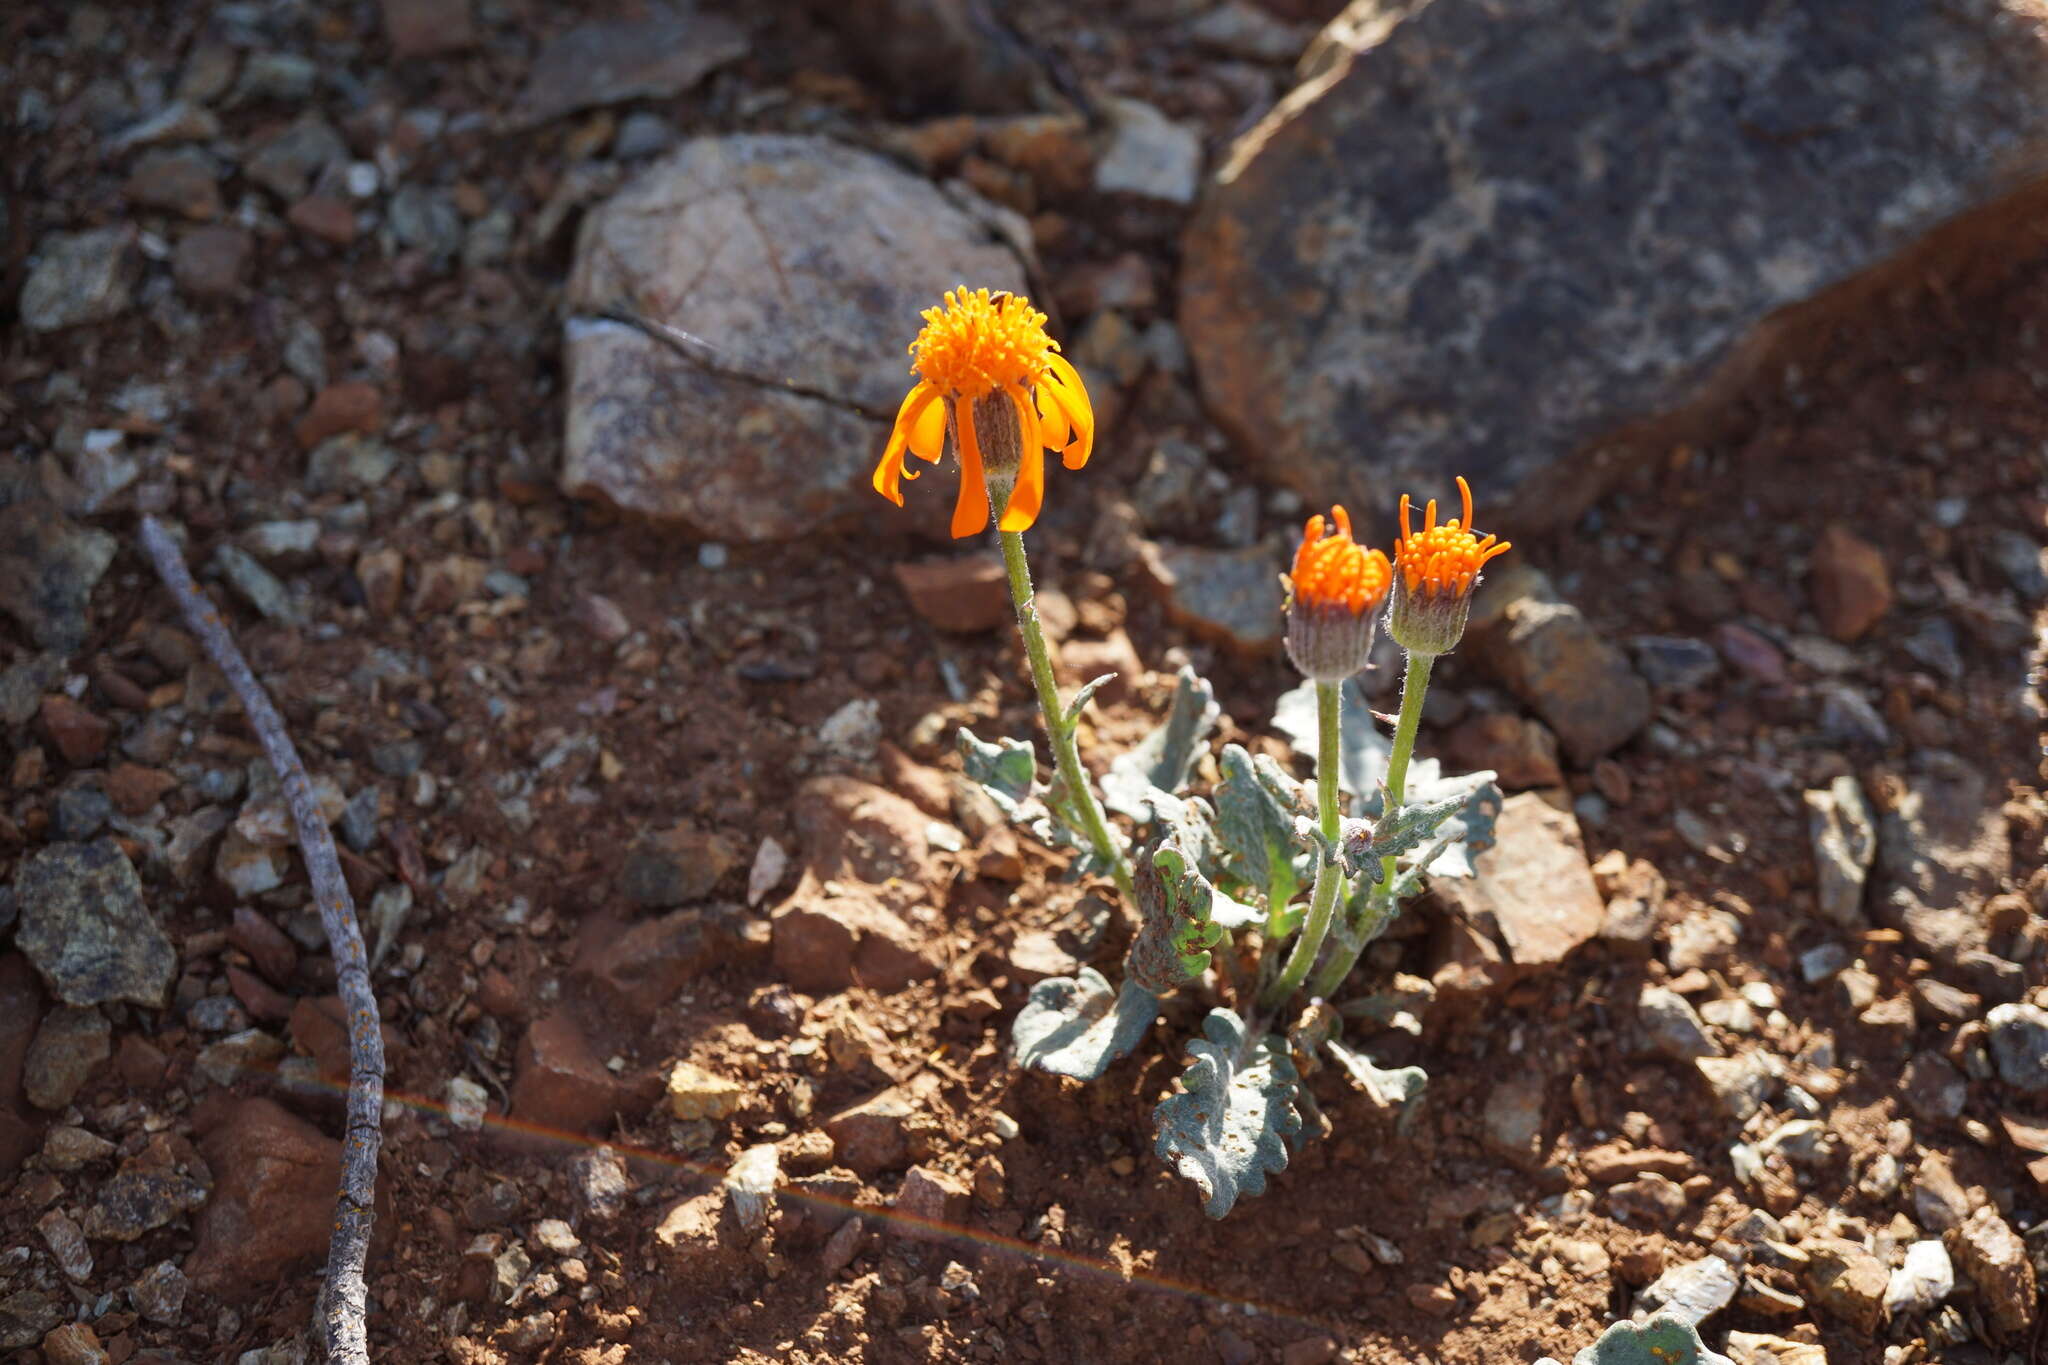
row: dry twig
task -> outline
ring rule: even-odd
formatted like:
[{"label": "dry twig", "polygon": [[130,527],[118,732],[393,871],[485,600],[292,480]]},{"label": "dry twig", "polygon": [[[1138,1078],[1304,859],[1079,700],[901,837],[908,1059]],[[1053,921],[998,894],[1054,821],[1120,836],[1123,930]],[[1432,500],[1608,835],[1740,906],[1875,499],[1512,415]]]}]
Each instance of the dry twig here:
[{"label": "dry twig", "polygon": [[364,1267],[374,1219],[375,1176],[380,1145],[385,1063],[379,1018],[369,979],[365,948],[335,846],[303,765],[280,716],[234,642],[224,620],[194,582],[177,541],[155,517],[142,518],[141,541],[192,628],[237,695],[285,794],[336,968],[337,987],[347,1019],[351,1063],[341,1181],[322,1296],[323,1336],[329,1359],[347,1365],[368,1365]]}]

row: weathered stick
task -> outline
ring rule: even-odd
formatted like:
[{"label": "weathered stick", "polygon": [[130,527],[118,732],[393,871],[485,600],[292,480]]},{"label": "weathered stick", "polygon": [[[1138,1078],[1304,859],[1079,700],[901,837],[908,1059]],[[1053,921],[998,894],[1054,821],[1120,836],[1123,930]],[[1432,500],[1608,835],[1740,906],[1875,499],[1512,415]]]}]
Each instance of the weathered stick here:
[{"label": "weathered stick", "polygon": [[323,1292],[324,1342],[330,1360],[347,1365],[369,1365],[364,1268],[374,1219],[375,1177],[380,1146],[385,1064],[379,1016],[370,983],[365,948],[336,849],[305,770],[282,719],[236,645],[222,617],[195,584],[178,543],[163,524],[144,515],[140,540],[189,623],[239,698],[250,723],[282,785],[335,964],[338,991],[347,1019],[351,1063],[341,1181]]}]

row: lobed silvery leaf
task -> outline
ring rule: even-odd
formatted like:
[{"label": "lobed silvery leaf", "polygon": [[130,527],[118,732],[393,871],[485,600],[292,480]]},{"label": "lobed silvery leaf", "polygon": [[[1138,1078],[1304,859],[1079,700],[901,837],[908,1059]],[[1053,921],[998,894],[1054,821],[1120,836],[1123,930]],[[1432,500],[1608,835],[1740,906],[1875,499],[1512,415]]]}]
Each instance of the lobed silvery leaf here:
[{"label": "lobed silvery leaf", "polygon": [[[1695,1326],[1674,1315],[1661,1314],[1640,1325],[1626,1321],[1614,1323],[1594,1344],[1575,1354],[1572,1365],[1734,1365],[1730,1359],[1706,1347]],[[1546,1357],[1536,1365],[1557,1365],[1556,1361]]]},{"label": "lobed silvery leaf", "polygon": [[1217,838],[1212,807],[1204,798],[1192,796],[1181,798],[1157,794],[1160,806],[1160,822],[1164,827],[1163,841],[1177,845],[1188,858],[1190,865],[1212,881],[1222,876],[1224,851]]},{"label": "lobed silvery leaf", "polygon": [[[1469,877],[1474,875],[1473,859],[1493,846],[1497,819],[1505,800],[1490,770],[1444,777],[1438,759],[1418,758],[1412,762],[1405,785],[1404,807],[1434,807],[1453,800],[1460,804],[1453,825],[1446,825],[1455,835],[1441,853],[1433,856],[1432,875],[1440,877]],[[1384,799],[1384,789],[1373,791],[1362,804],[1361,814],[1370,819],[1378,819]]]},{"label": "lobed silvery leaf", "polygon": [[[1340,686],[1340,791],[1355,798],[1366,798],[1379,790],[1391,758],[1391,742],[1379,730],[1360,684],[1354,677]],[[1279,698],[1272,721],[1273,729],[1286,736],[1298,754],[1314,757],[1319,751],[1319,724],[1315,683],[1306,681]]]},{"label": "lobed silvery leaf", "polygon": [[1395,1112],[1398,1127],[1405,1128],[1426,1088],[1428,1074],[1417,1065],[1385,1070],[1373,1064],[1369,1058],[1334,1037],[1324,1042],[1324,1048],[1377,1107]]},{"label": "lobed silvery leaf", "polygon": [[992,744],[984,742],[963,726],[958,732],[957,743],[966,777],[983,787],[1006,815],[1014,819],[1022,818],[1037,789],[1037,763],[1034,746],[1028,741],[1004,739]]},{"label": "lobed silvery leaf", "polygon": [[1267,755],[1253,756],[1240,745],[1225,745],[1218,759],[1221,777],[1214,794],[1225,872],[1240,883],[1257,888],[1275,912],[1286,906],[1303,886],[1303,872],[1297,865],[1302,849],[1295,832],[1295,820],[1308,810],[1303,787]]},{"label": "lobed silvery leaf", "polygon": [[1064,714],[1064,721],[1069,731],[1074,727],[1089,701],[1098,690],[1119,676],[1113,672],[1098,677],[1083,685],[1069,703]]},{"label": "lobed silvery leaf", "polygon": [[1182,793],[1203,744],[1221,714],[1210,685],[1187,666],[1179,671],[1176,689],[1165,722],[1132,749],[1114,759],[1102,783],[1105,806],[1144,823],[1162,819],[1165,806],[1157,797],[1176,798]]},{"label": "lobed silvery leaf", "polygon": [[[1461,815],[1467,798],[1457,797],[1431,804],[1405,804],[1384,820],[1360,819],[1343,821],[1341,843],[1342,861],[1348,871],[1362,873],[1375,882],[1382,878],[1382,860],[1389,856],[1414,862],[1424,861],[1410,857],[1428,842],[1438,842],[1439,831],[1446,822]],[[1441,841],[1447,847],[1449,842],[1462,837],[1462,827],[1446,833]]]},{"label": "lobed silvery leaf", "polygon": [[1267,1174],[1287,1168],[1289,1140],[1303,1124],[1296,1103],[1298,1076],[1281,1038],[1250,1035],[1243,1021],[1229,1009],[1212,1009],[1204,1021],[1205,1039],[1189,1043],[1191,1064],[1180,1080],[1183,1090],[1162,1101],[1154,1110],[1155,1154],[1202,1191],[1204,1212],[1211,1218],[1225,1217],[1239,1197],[1264,1193]]},{"label": "lobed silvery leaf", "polygon": [[1129,979],[1116,991],[1096,969],[1084,966],[1075,978],[1049,978],[1038,983],[1012,1025],[1011,1056],[1021,1066],[1086,1081],[1099,1078],[1112,1062],[1130,1054],[1156,1017],[1157,997]]}]

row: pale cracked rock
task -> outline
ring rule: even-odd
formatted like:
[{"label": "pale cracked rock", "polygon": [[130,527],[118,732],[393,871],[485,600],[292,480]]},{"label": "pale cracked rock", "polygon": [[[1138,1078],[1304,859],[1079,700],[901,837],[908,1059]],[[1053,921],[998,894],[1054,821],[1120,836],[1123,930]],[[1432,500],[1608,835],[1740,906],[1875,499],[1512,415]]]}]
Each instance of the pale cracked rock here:
[{"label": "pale cracked rock", "polygon": [[716,1075],[688,1061],[676,1061],[668,1075],[666,1085],[666,1101],[674,1116],[684,1121],[702,1119],[721,1120],[730,1116],[739,1106],[744,1097],[744,1088],[730,1079]]},{"label": "pale cracked rock", "polygon": [[1475,599],[1467,628],[1468,649],[1544,719],[1573,763],[1585,767],[1624,743],[1648,722],[1651,712],[1650,689],[1622,651],[1558,593],[1546,574],[1527,566],[1518,566],[1486,579]]},{"label": "pale cracked rock", "polygon": [[1944,1241],[1959,1271],[1975,1285],[1995,1328],[2009,1337],[2016,1337],[2031,1328],[2039,1310],[2036,1271],[2025,1244],[1992,1204],[1979,1207],[1965,1224],[1946,1233]]},{"label": "pale cracked rock", "polygon": [[[600,496],[632,512],[729,541],[783,541],[856,516],[870,530],[941,529],[951,514],[951,473],[905,486],[908,511],[894,512],[877,500],[869,481],[893,416],[911,383],[904,348],[915,334],[919,313],[962,282],[1023,293],[1026,284],[1018,261],[976,218],[930,184],[876,154],[820,138],[747,134],[694,139],[654,164],[584,219],[569,287],[565,353],[569,387],[562,486],[574,496]],[[689,337],[666,339],[615,319],[622,311],[639,314]]]},{"label": "pale cracked rock", "polygon": [[1798,1248],[1807,1255],[1806,1283],[1813,1302],[1866,1337],[1874,1333],[1883,1319],[1890,1275],[1883,1263],[1860,1245],[1831,1237],[1803,1241]]},{"label": "pale cracked rock", "polygon": [[127,309],[140,268],[136,229],[129,225],[70,232],[52,232],[37,242],[33,266],[21,290],[18,305],[21,323],[30,330],[47,332],[109,319]]},{"label": "pale cracked rock", "polygon": [[1555,967],[1580,946],[1599,934],[1606,911],[1586,857],[1575,817],[1555,809],[1534,792],[1508,797],[1497,820],[1495,846],[1476,858],[1473,878],[1442,878],[1432,883],[1436,893],[1481,932],[1499,937],[1507,959],[1523,972]]},{"label": "pale cracked rock", "polygon": [[1709,1256],[1672,1266],[1641,1291],[1635,1302],[1634,1317],[1641,1322],[1658,1313],[1677,1317],[1696,1327],[1731,1303],[1739,1286],[1739,1276],[1734,1268],[1718,1257]]},{"label": "pale cracked rock", "polygon": [[1873,917],[1889,927],[1898,927],[1939,961],[1952,962],[1963,952],[1986,946],[1979,910],[1984,900],[1999,890],[2011,872],[2012,854],[2008,823],[1984,773],[1955,754],[1925,750],[1914,757],[1906,772],[1882,774],[1874,789],[1878,797],[1877,885],[1870,902]]},{"label": "pale cracked rock", "polygon": [[[1531,1],[1508,22],[1489,0],[1397,6],[1358,0],[1304,59],[1310,76],[1227,153],[1184,244],[1180,316],[1207,403],[1253,462],[1316,501],[1379,507],[1389,488],[1437,488],[1459,470],[1531,524],[1566,525],[1597,490],[1556,480],[1514,491],[1536,471],[1640,418],[1714,396],[1714,382],[1797,358],[1802,331],[1767,317],[1897,254],[1937,226],[2004,189],[2008,161],[2048,128],[2042,31],[2025,0],[1978,0],[1950,10],[1914,1],[1763,7],[1726,0]],[[1827,193],[1814,194],[1814,167],[1826,167]]]},{"label": "pale cracked rock", "polygon": [[1659,1055],[1681,1062],[1723,1055],[1723,1049],[1707,1030],[1699,1015],[1685,998],[1664,987],[1645,984],[1638,998],[1637,1018],[1646,1040]]}]

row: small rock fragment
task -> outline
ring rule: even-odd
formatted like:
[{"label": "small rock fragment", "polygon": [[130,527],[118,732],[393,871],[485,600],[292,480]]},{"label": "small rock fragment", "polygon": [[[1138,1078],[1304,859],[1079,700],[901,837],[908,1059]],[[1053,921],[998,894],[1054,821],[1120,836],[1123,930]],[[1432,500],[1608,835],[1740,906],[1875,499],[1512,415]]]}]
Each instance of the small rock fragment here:
[{"label": "small rock fragment", "polygon": [[722,1120],[735,1113],[744,1097],[744,1089],[736,1082],[714,1074],[688,1061],[677,1061],[670,1070],[667,1080],[667,1103],[676,1118],[686,1121],[701,1119]]},{"label": "small rock fragment", "polygon": [[1894,1318],[1904,1315],[1932,1312],[1954,1289],[1954,1271],[1947,1251],[1939,1240],[1921,1240],[1908,1247],[1903,1265],[1892,1270],[1884,1299],[1885,1312]]},{"label": "small rock fragment", "polygon": [[1994,1326],[2002,1333],[2015,1337],[2031,1329],[2039,1307],[2036,1271],[2025,1244],[1992,1204],[1978,1207],[1965,1224],[1946,1233],[1943,1240],[1958,1268],[1976,1287]]},{"label": "small rock fragment", "polygon": [[1800,1250],[1807,1254],[1806,1282],[1813,1301],[1866,1337],[1874,1333],[1884,1317],[1884,1301],[1891,1277],[1881,1261],[1858,1244],[1835,1238],[1816,1238],[1800,1243]]},{"label": "small rock fragment", "polygon": [[896,1212],[906,1220],[897,1230],[912,1240],[932,1239],[959,1229],[966,1221],[970,1206],[970,1191],[959,1177],[922,1166],[913,1166],[906,1174],[893,1203]]},{"label": "small rock fragment", "polygon": [[1835,924],[1853,928],[1866,924],[1862,909],[1864,887],[1877,849],[1876,827],[1860,786],[1853,776],[1841,775],[1825,788],[1807,791],[1804,796],[1817,876],[1816,901],[1821,914]]},{"label": "small rock fragment", "polygon": [[1849,642],[1859,638],[1889,610],[1893,596],[1887,566],[1882,552],[1838,523],[1827,527],[1815,543],[1812,555],[1810,588],[1814,609],[1824,631],[1838,641]]},{"label": "small rock fragment", "polygon": [[61,1006],[47,1013],[26,1051],[21,1072],[23,1089],[30,1103],[49,1112],[66,1109],[95,1069],[112,1055],[111,1026],[97,1008]]},{"label": "small rock fragment", "polygon": [[2028,1094],[2048,1091],[2048,1011],[2032,1004],[2009,1003],[1996,1006],[1987,1015],[1992,1055],[2000,1077],[2005,1083]]},{"label": "small rock fragment", "polygon": [[1686,999],[1665,987],[1646,985],[1640,993],[1637,1005],[1638,1021],[1651,1044],[1659,1054],[1679,1062],[1724,1055],[1722,1047],[1707,1031],[1701,1018]]},{"label": "small rock fragment", "polygon": [[1696,1327],[1731,1303],[1739,1286],[1739,1276],[1733,1267],[1718,1257],[1710,1256],[1667,1268],[1637,1295],[1634,1315],[1637,1321],[1645,1321],[1654,1314],[1662,1313],[1679,1318]]},{"label": "small rock fragment", "polygon": [[1007,576],[1001,561],[993,555],[980,554],[954,558],[898,562],[892,570],[916,614],[940,629],[961,634],[975,634],[1002,626],[1012,615]]}]

